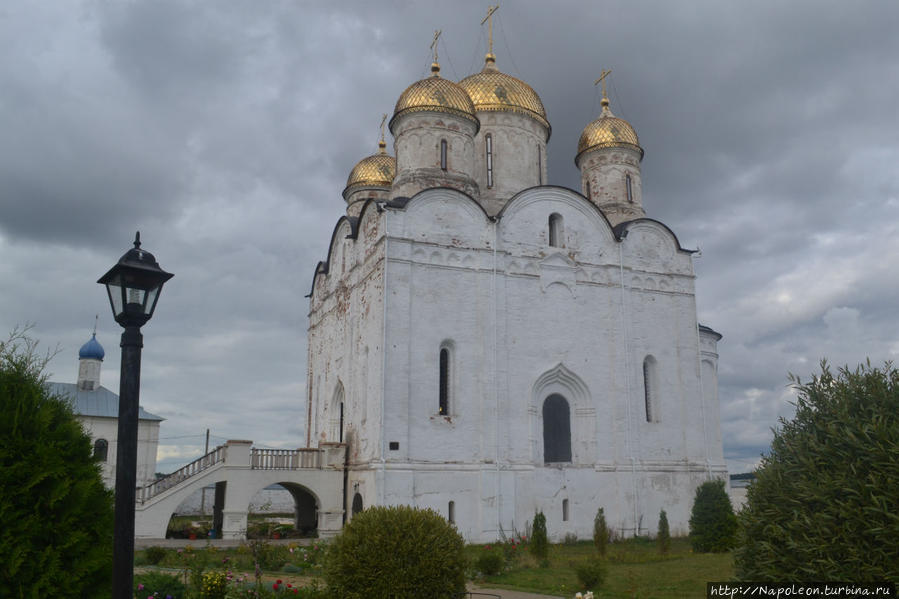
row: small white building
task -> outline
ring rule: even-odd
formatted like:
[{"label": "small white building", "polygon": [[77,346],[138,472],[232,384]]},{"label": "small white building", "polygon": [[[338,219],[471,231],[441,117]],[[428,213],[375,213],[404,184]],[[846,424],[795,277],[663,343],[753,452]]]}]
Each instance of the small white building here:
[{"label": "small white building", "polygon": [[327,440],[349,445],[345,504],[351,514],[370,505],[406,504],[434,509],[448,517],[468,541],[488,542],[524,528],[541,509],[554,540],[570,533],[589,539],[596,509],[603,506],[610,527],[625,535],[653,533],[661,509],[666,509],[673,533],[686,533],[695,488],[707,478],[725,478],[718,400],[717,343],[722,336],[697,322],[692,255],[665,224],[644,216],[641,180],[642,149],[633,126],[612,114],[604,94],[601,115],[586,126],[577,145],[568,141],[582,176],[580,191],[547,185],[546,143],[552,131],[540,98],[527,83],[498,71],[491,52],[482,71],[455,83],[442,77],[435,60],[432,76],[412,84],[401,94],[389,126],[396,158],[388,155],[383,138],[379,152],[355,165],[343,194],[348,213],[336,223],[327,257],[315,270],[309,312],[307,445]]},{"label": "small white building", "polygon": [[[115,488],[117,444],[119,396],[100,385],[100,371],[105,352],[95,335],[79,349],[79,367],[77,383],[47,383],[48,390],[53,394],[68,400],[86,433],[91,437],[94,449],[94,456],[101,464],[104,483],[110,489]],[[141,487],[155,480],[155,473],[160,424],[163,418],[147,412],[141,407],[139,411],[136,485]]]}]

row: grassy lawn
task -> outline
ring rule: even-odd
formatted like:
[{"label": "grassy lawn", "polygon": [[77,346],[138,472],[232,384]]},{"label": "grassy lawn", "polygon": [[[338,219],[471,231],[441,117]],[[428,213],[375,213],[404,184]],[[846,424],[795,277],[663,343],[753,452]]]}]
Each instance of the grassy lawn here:
[{"label": "grassy lawn", "polygon": [[[705,597],[705,582],[727,580],[733,576],[733,562],[731,554],[692,554],[687,539],[673,539],[669,556],[660,556],[653,541],[638,539],[610,544],[607,558],[608,570],[605,582],[600,589],[593,589],[597,598],[657,599]],[[512,568],[499,575],[488,577],[478,584],[482,586],[504,588],[571,597],[581,589],[574,568],[577,563],[594,555],[595,550],[591,542],[580,542],[576,544],[550,546],[549,567],[541,569],[530,556],[522,556],[514,560]]]}]

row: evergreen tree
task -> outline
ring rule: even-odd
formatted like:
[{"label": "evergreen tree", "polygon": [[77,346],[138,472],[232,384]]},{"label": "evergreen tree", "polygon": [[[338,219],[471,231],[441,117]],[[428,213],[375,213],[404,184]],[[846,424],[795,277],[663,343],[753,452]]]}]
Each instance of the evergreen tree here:
[{"label": "evergreen tree", "polygon": [[834,375],[823,361],[820,373],[805,384],[791,375],[797,393],[796,414],[790,422],[782,419],[773,439],[770,454],[764,457],[747,494],[747,503],[739,515],[740,528],[735,556],[736,575],[743,580],[846,580],[871,581],[888,580],[899,584],[899,400],[899,372],[889,363],[879,370],[866,363],[851,371],[844,366]]},{"label": "evergreen tree", "polygon": [[605,556],[607,551],[607,546],[609,538],[609,533],[604,514],[604,509],[599,507],[594,519],[593,540],[596,550],[600,556]]},{"label": "evergreen tree", "polygon": [[548,554],[548,540],[545,517],[541,510],[535,513],[532,528],[532,533],[530,547],[530,551],[535,558],[541,561],[546,561]]},{"label": "evergreen tree", "polygon": [[14,331],[8,340],[0,343],[0,500],[0,597],[65,597],[81,598],[110,596],[113,509],[111,494],[104,488],[98,464],[93,460],[91,443],[65,401],[49,395],[42,371],[50,357],[41,358],[35,354],[36,342],[28,337],[27,329]]},{"label": "evergreen tree", "polygon": [[714,480],[705,482],[697,488],[689,524],[691,546],[695,552],[724,552],[729,550],[734,546],[737,523],[730,500],[726,492],[724,480]]},{"label": "evergreen tree", "polygon": [[671,542],[669,524],[665,510],[661,510],[659,515],[657,539],[657,543],[659,551],[663,555],[669,553]]}]

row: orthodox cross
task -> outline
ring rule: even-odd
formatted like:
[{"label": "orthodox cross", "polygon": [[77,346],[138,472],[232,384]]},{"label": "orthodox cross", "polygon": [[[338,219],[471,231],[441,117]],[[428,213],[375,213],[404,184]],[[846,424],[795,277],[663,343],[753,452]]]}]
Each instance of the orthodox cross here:
[{"label": "orthodox cross", "polygon": [[438,52],[437,45],[438,39],[441,34],[442,30],[435,30],[434,37],[432,43],[429,47],[433,50],[434,58],[433,60],[436,64],[438,61]]},{"label": "orthodox cross", "polygon": [[601,76],[594,82],[594,86],[595,85],[602,83],[602,93],[604,99],[606,96],[605,78],[612,73],[612,69],[606,70],[603,69],[601,72]]},{"label": "orthodox cross", "polygon": [[384,143],[384,128],[386,120],[388,115],[386,113],[382,115],[382,117],[380,125],[380,142]]},{"label": "orthodox cross", "polygon": [[494,6],[488,8],[487,16],[482,20],[481,25],[483,25],[486,21],[488,24],[488,53],[493,55],[493,47],[492,24],[492,15],[498,10],[499,6],[498,4]]}]

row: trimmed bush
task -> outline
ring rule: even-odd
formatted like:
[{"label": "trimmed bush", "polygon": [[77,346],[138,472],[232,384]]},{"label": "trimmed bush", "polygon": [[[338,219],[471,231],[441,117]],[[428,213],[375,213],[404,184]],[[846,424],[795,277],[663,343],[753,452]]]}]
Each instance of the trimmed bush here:
[{"label": "trimmed bush", "polygon": [[541,510],[535,513],[532,526],[532,534],[530,546],[530,551],[535,558],[542,563],[547,559],[548,553],[548,541],[545,517]]},{"label": "trimmed bush", "polygon": [[596,550],[600,556],[605,556],[609,539],[609,532],[604,515],[604,509],[600,506],[594,519],[593,540]]},{"label": "trimmed bush", "polygon": [[658,523],[657,542],[659,553],[665,555],[670,551],[671,540],[669,524],[665,510],[661,510]]},{"label": "trimmed bush", "polygon": [[489,549],[485,548],[478,556],[475,562],[475,568],[485,576],[492,576],[501,573],[504,565],[504,556],[502,551],[495,548]]},{"label": "trimmed bush", "polygon": [[111,584],[113,523],[112,494],[104,488],[98,463],[92,458],[92,444],[66,402],[50,395],[44,385],[42,370],[48,359],[36,356],[36,342],[26,336],[27,329],[14,331],[7,341],[0,342],[0,509],[0,597],[55,597],[62,593],[71,598],[109,597]]},{"label": "trimmed bush", "polygon": [[147,563],[153,565],[157,565],[166,557],[167,551],[164,547],[155,546],[151,546],[144,549],[143,555]]},{"label": "trimmed bush", "polygon": [[594,557],[578,563],[575,567],[575,572],[583,590],[590,591],[595,591],[602,585],[605,580],[607,572],[606,565],[601,559]]},{"label": "trimmed bush", "polygon": [[889,363],[879,370],[866,363],[851,371],[846,366],[833,375],[824,361],[820,373],[805,384],[792,375],[793,386],[798,393],[795,416],[790,422],[782,419],[773,439],[770,454],[763,457],[754,482],[748,487],[747,502],[739,517],[740,527],[735,558],[736,576],[743,580],[845,580],[868,581],[889,580],[899,583],[899,394],[899,372]]},{"label": "trimmed bush", "polygon": [[134,596],[141,599],[148,596],[155,596],[160,598],[164,598],[170,595],[174,599],[184,599],[186,591],[185,586],[178,576],[166,574],[158,572],[149,572],[134,575]]},{"label": "trimmed bush", "polygon": [[690,542],[694,551],[703,553],[727,551],[734,547],[737,524],[730,500],[726,492],[724,480],[714,480],[705,482],[697,488],[689,524],[690,528]]},{"label": "trimmed bush", "polygon": [[376,597],[388,597],[400,599],[426,597],[441,599],[450,599],[465,591],[466,560],[463,540],[453,525],[433,510],[423,510],[405,506],[380,507],[375,506],[355,515],[333,542],[325,560],[325,576],[330,596],[352,599]]}]

